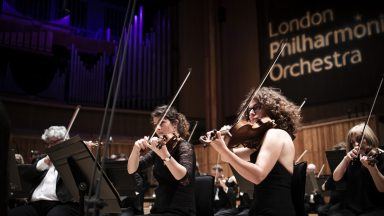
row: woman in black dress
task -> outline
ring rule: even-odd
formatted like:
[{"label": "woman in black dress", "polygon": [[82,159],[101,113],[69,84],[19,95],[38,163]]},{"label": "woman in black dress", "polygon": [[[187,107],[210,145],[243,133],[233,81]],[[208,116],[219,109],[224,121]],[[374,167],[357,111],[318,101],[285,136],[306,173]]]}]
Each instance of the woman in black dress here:
[{"label": "woman in black dress", "polygon": [[[154,176],[160,185],[155,189],[156,196],[155,202],[151,212],[152,215],[195,215],[194,183],[195,163],[195,156],[193,148],[191,144],[184,140],[188,136],[189,124],[183,114],[179,113],[172,106],[164,119],[155,130],[158,137],[155,137],[150,140],[146,137],[136,141],[128,161],[127,169],[130,174],[148,167],[154,165],[153,172]],[[151,114],[153,126],[157,124],[166,109],[166,105],[156,108]],[[141,157],[140,151],[150,148],[148,153]],[[163,138],[167,144],[158,149],[159,142],[163,142]]]},{"label": "woman in black dress", "polygon": [[256,137],[252,140],[248,140],[245,146],[252,146],[250,147],[242,147],[233,149],[229,149],[226,144],[228,140],[218,132],[218,138],[211,142],[211,146],[220,154],[223,161],[227,162],[234,168],[245,178],[254,184],[254,199],[250,209],[249,215],[289,216],[294,216],[295,212],[291,197],[291,185],[293,170],[293,164],[295,153],[295,149],[293,143],[292,138],[300,119],[299,107],[290,102],[279,92],[271,88],[263,87],[253,98],[248,110],[246,111],[245,120],[251,123],[256,123],[260,118],[269,117],[275,122],[276,126],[270,129],[261,137]]},{"label": "woman in black dress", "polygon": [[347,136],[347,146],[349,151],[340,163],[336,168],[333,174],[333,178],[336,182],[345,181],[346,185],[345,198],[342,202],[341,208],[338,209],[329,213],[329,215],[335,216],[344,215],[353,216],[358,215],[363,216],[378,216],[384,215],[384,155],[380,149],[380,153],[376,159],[377,160],[375,164],[369,164],[369,159],[366,154],[372,149],[378,149],[379,142],[378,139],[370,127],[367,124],[364,133],[364,140],[360,149],[358,146],[362,138],[362,133],[364,126],[364,122],[351,128]]}]

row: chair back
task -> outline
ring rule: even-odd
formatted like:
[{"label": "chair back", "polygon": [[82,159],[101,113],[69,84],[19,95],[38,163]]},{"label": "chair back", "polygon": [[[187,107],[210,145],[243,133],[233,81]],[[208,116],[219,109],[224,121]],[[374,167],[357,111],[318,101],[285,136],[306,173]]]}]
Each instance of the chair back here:
[{"label": "chair back", "polygon": [[213,200],[214,180],[213,176],[212,176],[206,175],[208,176],[199,176],[195,177],[195,195],[196,211],[196,215],[212,216],[213,214]]},{"label": "chair back", "polygon": [[291,194],[293,203],[296,213],[297,216],[304,216],[305,214],[304,201],[305,190],[306,180],[306,176],[307,162],[301,162],[299,163],[294,165],[294,169],[292,177],[292,181]]}]

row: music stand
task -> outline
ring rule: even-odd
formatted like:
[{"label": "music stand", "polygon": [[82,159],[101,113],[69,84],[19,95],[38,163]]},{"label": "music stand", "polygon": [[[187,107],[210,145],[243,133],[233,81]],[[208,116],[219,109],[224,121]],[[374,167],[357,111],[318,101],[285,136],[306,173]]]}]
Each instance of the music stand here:
[{"label": "music stand", "polygon": [[9,195],[12,196],[13,196],[14,192],[18,192],[22,190],[22,187],[19,172],[16,162],[15,157],[15,150],[13,149],[9,149],[8,152],[8,168],[9,186]]},{"label": "music stand", "polygon": [[104,170],[105,168],[105,172],[111,181],[114,185],[120,196],[135,197],[136,197],[136,192],[138,192],[136,188],[137,183],[135,178],[133,174],[129,174],[127,171],[127,160],[120,161],[112,160],[106,160]]},{"label": "music stand", "polygon": [[240,191],[244,193],[247,193],[251,199],[253,198],[254,186],[251,182],[247,180],[243,177],[231,166],[230,167],[237,181]]},{"label": "music stand", "polygon": [[326,151],[326,157],[332,174],[338,165],[343,159],[346,154],[346,150],[329,150],[331,151]]},{"label": "music stand", "polygon": [[[82,210],[84,210],[84,197],[92,178],[92,168],[95,162],[95,159],[93,155],[89,150],[84,142],[77,136],[55,145],[47,149],[46,151],[55,167],[59,173],[65,185],[68,189],[75,200],[79,200],[80,206],[82,206]],[[101,213],[121,213],[120,198],[118,193],[109,179],[103,171],[100,193],[100,199],[104,201],[106,205],[101,209]],[[99,164],[97,164],[98,168],[96,175],[100,175],[100,171],[101,169]]]},{"label": "music stand", "polygon": [[15,150],[13,149],[9,149],[8,156],[8,176],[9,180],[8,182],[9,186],[8,190],[9,198],[12,199],[24,199],[29,198],[31,192],[33,188],[33,184],[26,177],[27,174],[28,176],[28,171],[34,168],[32,164],[17,164],[15,158]]}]

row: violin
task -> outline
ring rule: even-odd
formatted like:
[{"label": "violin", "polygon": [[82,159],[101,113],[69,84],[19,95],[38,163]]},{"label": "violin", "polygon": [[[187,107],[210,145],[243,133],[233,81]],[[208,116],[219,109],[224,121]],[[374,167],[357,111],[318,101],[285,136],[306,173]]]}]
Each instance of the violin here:
[{"label": "violin", "polygon": [[275,121],[268,117],[264,117],[260,119],[258,119],[255,123],[251,123],[247,121],[243,120],[242,120],[235,124],[229,131],[232,135],[228,143],[228,147],[233,148],[233,147],[237,147],[240,143],[244,145],[249,148],[258,148],[261,142],[261,140],[265,133],[270,129],[275,127],[276,126]]},{"label": "violin", "polygon": [[[281,54],[286,46],[286,42],[282,41],[279,46],[280,52],[276,57],[273,63],[264,77],[257,89],[256,89],[250,94],[237,119],[235,124],[231,126],[229,130],[221,130],[222,134],[229,136],[229,141],[227,145],[230,148],[236,147],[241,144],[247,147],[252,148],[256,148],[260,147],[261,142],[262,138],[267,131],[272,128],[276,126],[273,120],[268,117],[266,117],[259,119],[254,123],[250,123],[248,120],[247,115],[249,112],[249,107],[253,99],[257,94],[268,77]],[[212,132],[200,137],[200,141],[205,144],[208,144],[217,138],[217,129]]]},{"label": "violin", "polygon": [[366,155],[367,157],[368,163],[370,166],[374,166],[378,163],[378,159],[379,157],[383,152],[384,151],[378,148],[372,148],[368,150],[367,151]]},{"label": "violin", "polygon": [[173,136],[167,137],[167,135],[163,135],[159,140],[158,145],[165,146],[171,146],[171,149],[175,149],[174,148],[177,144],[182,138],[177,135],[174,133],[171,135]]},{"label": "violin", "polygon": [[[262,138],[267,131],[272,128],[276,127],[275,121],[268,117],[264,117],[260,119],[258,119],[255,123],[251,123],[245,120],[241,120],[234,125],[228,130],[222,131],[224,135],[229,135],[229,140],[227,144],[228,148],[233,148],[238,146],[241,144],[249,148],[253,148],[257,149],[260,146]],[[200,141],[207,144],[211,142],[217,138],[217,132],[218,131],[214,130],[211,135],[205,136],[200,137]]]},{"label": "violin", "polygon": [[[372,114],[377,98],[383,83],[384,79],[384,74],[382,74],[381,77],[381,79],[377,90],[368,116],[363,128],[361,137],[359,137],[360,141],[358,147],[358,151],[356,152],[360,152],[360,150],[362,147],[366,149],[365,151],[366,153],[370,153],[372,150],[371,156],[367,157],[371,160],[369,163],[372,167],[377,162],[376,158],[378,157],[379,153],[381,150],[377,148],[371,148],[368,146],[364,145],[365,129],[368,124]],[[367,154],[366,154],[367,156],[369,155]]]}]

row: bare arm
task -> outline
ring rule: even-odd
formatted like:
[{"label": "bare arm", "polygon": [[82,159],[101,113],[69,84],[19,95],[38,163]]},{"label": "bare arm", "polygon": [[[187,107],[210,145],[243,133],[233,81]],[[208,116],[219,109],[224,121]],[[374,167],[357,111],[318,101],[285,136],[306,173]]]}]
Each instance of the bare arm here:
[{"label": "bare arm", "polygon": [[359,147],[356,147],[349,152],[347,154],[339,164],[336,168],[333,173],[333,177],[334,181],[340,181],[344,175],[346,171],[347,168],[352,160],[357,157],[357,148]]},{"label": "bare arm", "polygon": [[370,169],[369,170],[370,173],[372,177],[376,187],[379,192],[383,193],[384,191],[384,177],[378,169],[376,165]]},{"label": "bare arm", "polygon": [[351,160],[351,159],[347,158],[349,157],[347,156],[346,155],[336,168],[333,173],[333,177],[334,181],[340,181],[344,175],[346,171],[347,167],[348,167]]},{"label": "bare arm", "polygon": [[235,154],[242,159],[246,161],[250,161],[250,155],[256,150],[245,147],[240,147],[238,148],[234,148],[233,150],[234,154]]},{"label": "bare arm", "polygon": [[227,148],[222,139],[217,139],[210,144],[222,155],[222,159],[227,162],[231,164],[243,177],[255,184],[258,184],[263,181],[272,169],[275,164],[279,158],[281,152],[284,144],[284,140],[288,138],[282,136],[288,136],[290,140],[289,134],[283,134],[280,130],[274,129],[270,129],[266,134],[261,147],[257,160],[254,164],[243,160],[238,156]]},{"label": "bare arm", "polygon": [[127,170],[129,174],[132,174],[137,171],[139,164],[140,151],[135,150],[135,148],[134,147],[129,157],[127,166]]},{"label": "bare arm", "polygon": [[374,166],[369,165],[368,162],[367,156],[363,156],[360,160],[362,164],[363,165],[367,168],[373,180],[376,187],[379,192],[384,192],[384,177],[382,173],[380,171],[377,166],[377,164],[374,164]]},{"label": "bare arm", "polygon": [[147,149],[147,143],[146,145],[147,140],[145,138],[143,139],[137,140],[134,145],[130,155],[128,159],[127,170],[129,174],[132,174],[137,171],[139,164],[140,155],[140,151],[143,150]]}]

